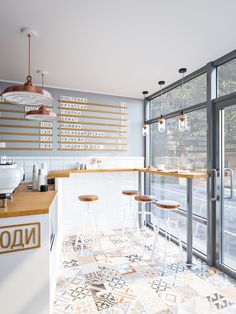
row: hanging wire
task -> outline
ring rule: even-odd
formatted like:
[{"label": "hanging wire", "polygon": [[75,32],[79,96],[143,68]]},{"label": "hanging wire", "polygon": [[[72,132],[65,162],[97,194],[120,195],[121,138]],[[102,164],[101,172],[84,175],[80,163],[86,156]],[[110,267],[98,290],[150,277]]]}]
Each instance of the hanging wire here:
[{"label": "hanging wire", "polygon": [[31,36],[32,35],[28,34],[28,75],[27,79],[28,81],[32,81],[31,70]]},{"label": "hanging wire", "polygon": [[42,78],[42,89],[44,89],[44,73],[41,74]]},{"label": "hanging wire", "polygon": [[181,106],[181,110],[183,110],[183,103],[184,93],[183,86],[184,76],[184,72],[182,72],[182,78],[181,89],[182,93]]},{"label": "hanging wire", "polygon": [[160,113],[162,117],[162,85],[160,86],[161,88],[161,96],[160,109]]}]

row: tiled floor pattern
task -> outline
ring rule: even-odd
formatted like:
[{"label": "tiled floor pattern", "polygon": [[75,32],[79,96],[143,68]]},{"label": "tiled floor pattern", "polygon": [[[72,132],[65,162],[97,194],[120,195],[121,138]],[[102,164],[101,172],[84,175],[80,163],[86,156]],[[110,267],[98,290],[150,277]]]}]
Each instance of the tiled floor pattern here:
[{"label": "tiled floor pattern", "polygon": [[91,314],[95,313],[106,314],[136,313],[145,314],[185,314],[189,313],[198,314],[218,313],[223,314],[236,314],[236,281],[214,268],[209,267],[201,261],[195,259],[193,267],[189,268],[181,261],[179,252],[174,244],[170,244],[173,255],[168,257],[168,264],[164,266],[162,250],[164,243],[164,239],[159,240],[159,251],[151,261],[150,249],[153,237],[152,231],[147,230],[138,236],[129,231],[123,236],[119,230],[101,233],[102,252],[96,249],[99,245],[91,238],[86,240],[84,255],[80,256],[80,241],[75,248],[75,236],[71,236],[64,239],[61,257],[60,275],[58,279],[53,314],[72,313],[84,313]]}]

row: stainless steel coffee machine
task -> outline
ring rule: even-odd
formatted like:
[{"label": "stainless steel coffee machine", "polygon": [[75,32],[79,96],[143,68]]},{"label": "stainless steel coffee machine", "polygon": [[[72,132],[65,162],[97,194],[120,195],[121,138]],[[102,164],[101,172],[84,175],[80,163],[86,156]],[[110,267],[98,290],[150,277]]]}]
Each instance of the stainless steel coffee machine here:
[{"label": "stainless steel coffee machine", "polygon": [[23,168],[19,167],[18,166],[12,159],[4,157],[0,157],[0,199],[2,199],[3,205],[3,207],[7,207],[7,200],[12,198],[13,193],[16,188],[21,182],[22,181],[24,176],[24,172]]}]

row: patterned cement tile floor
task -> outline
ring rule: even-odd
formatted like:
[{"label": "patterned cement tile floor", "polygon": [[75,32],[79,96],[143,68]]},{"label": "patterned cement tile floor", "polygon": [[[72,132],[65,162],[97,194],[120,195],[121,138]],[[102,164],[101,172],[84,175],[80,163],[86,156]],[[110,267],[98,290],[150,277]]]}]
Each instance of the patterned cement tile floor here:
[{"label": "patterned cement tile floor", "polygon": [[194,265],[189,269],[181,260],[178,247],[170,243],[171,251],[179,252],[168,256],[168,263],[164,266],[162,250],[165,239],[160,239],[158,244],[159,250],[152,261],[150,257],[150,250],[153,237],[153,232],[147,229],[135,237],[132,232],[126,232],[125,236],[121,234],[120,229],[102,233],[100,237],[103,251],[95,250],[98,246],[94,239],[87,237],[85,245],[84,255],[80,256],[81,242],[75,247],[76,236],[70,236],[64,239],[61,257],[60,274],[58,278],[53,314],[72,313],[84,313],[91,314],[95,313],[106,314],[136,313],[145,314],[185,314],[189,313],[198,314],[218,313],[223,314],[236,314],[236,281],[214,268],[209,267],[200,260],[194,259]]}]

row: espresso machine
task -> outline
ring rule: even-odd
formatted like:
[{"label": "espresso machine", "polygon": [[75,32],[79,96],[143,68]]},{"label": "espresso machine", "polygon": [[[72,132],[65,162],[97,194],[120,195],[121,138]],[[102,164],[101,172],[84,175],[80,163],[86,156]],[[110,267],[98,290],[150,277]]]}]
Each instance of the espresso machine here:
[{"label": "espresso machine", "polygon": [[4,157],[0,157],[0,199],[2,200],[3,206],[3,207],[7,207],[7,200],[12,198],[13,193],[14,191],[21,182],[23,179],[24,175],[24,171],[22,167],[18,167],[18,166],[12,159]]}]

